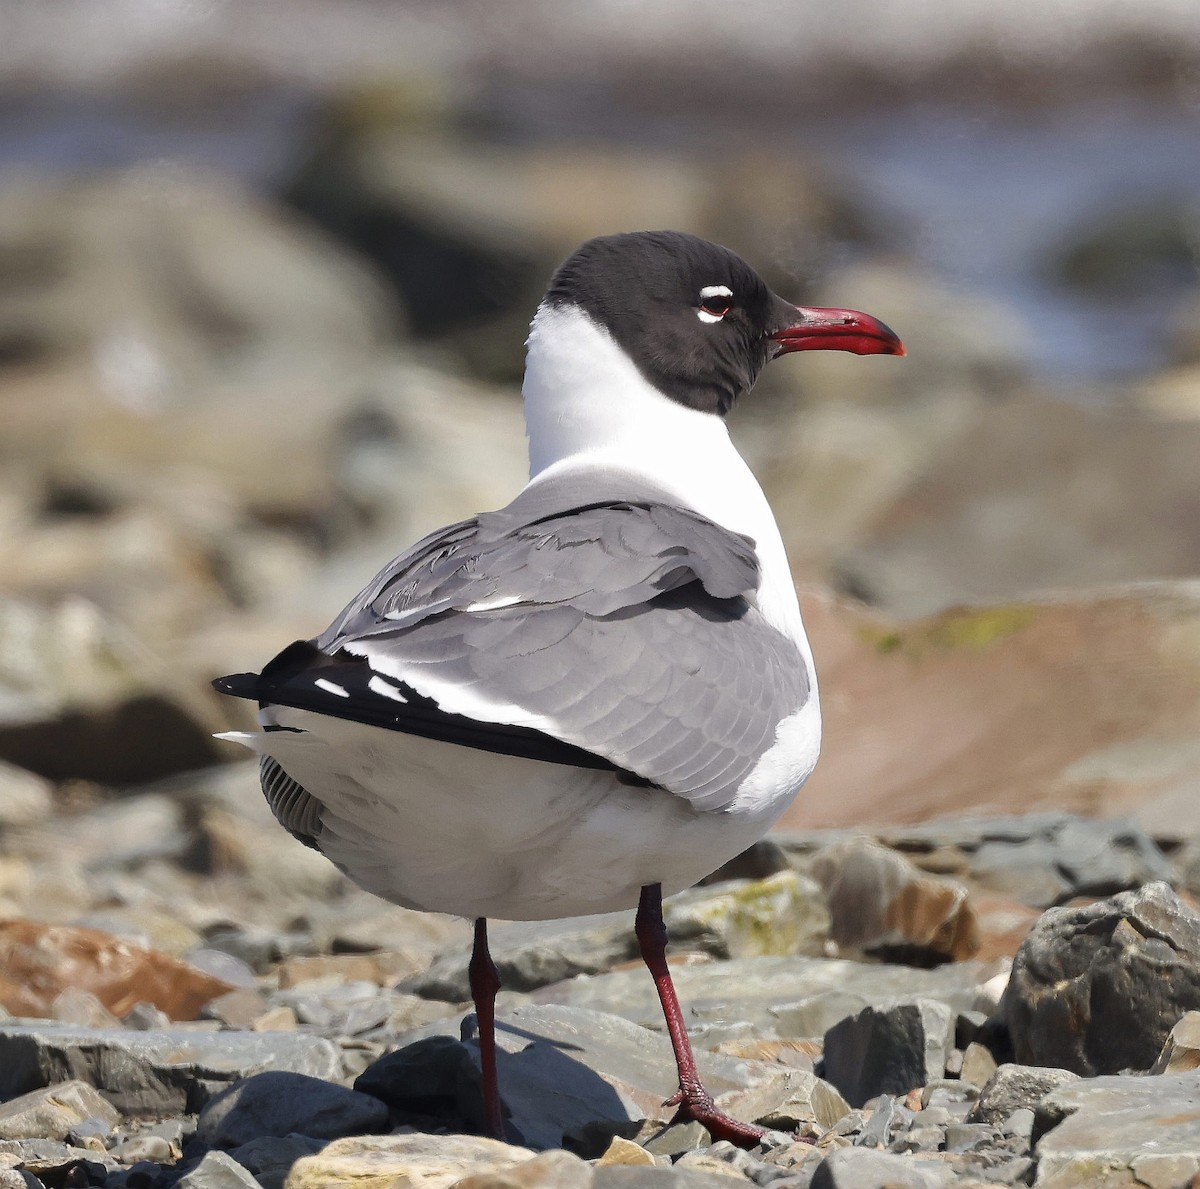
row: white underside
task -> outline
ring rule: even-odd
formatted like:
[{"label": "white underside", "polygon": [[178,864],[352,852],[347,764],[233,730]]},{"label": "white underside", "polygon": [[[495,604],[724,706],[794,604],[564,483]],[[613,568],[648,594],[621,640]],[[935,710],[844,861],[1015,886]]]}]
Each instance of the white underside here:
[{"label": "white underside", "polygon": [[[611,773],[521,759],[443,743],[298,710],[273,707],[271,717],[300,731],[224,735],[275,758],[294,779],[317,794],[325,807],[320,845],[324,853],[362,887],[392,902],[419,909],[476,917],[537,920],[633,908],[643,885],[659,882],[667,895],[688,887],[757,840],[783,811],[815,763],[820,719],[813,703],[790,728],[782,750],[801,760],[780,780],[781,755],[768,752],[758,766],[774,788],[774,796],[756,795],[753,804],[713,814],[694,810],[685,800],[659,790],[623,785]],[[797,735],[806,739],[808,747],[796,748]]]},{"label": "white underside", "polygon": [[[774,743],[718,812],[701,812],[669,792],[623,785],[613,774],[497,755],[297,710],[269,707],[270,721],[301,730],[224,736],[270,755],[325,806],[320,848],[359,884],[386,899],[416,908],[475,917],[546,919],[634,907],[642,885],[661,883],[666,894],[688,887],[758,839],[790,804],[816,763],[820,745],[820,714],[812,662],[782,541],[767,501],[718,417],[685,408],[654,390],[608,336],[577,309],[541,309],[532,327],[524,392],[533,485],[546,475],[596,468],[648,480],[703,516],[754,539],[763,570],[757,603],[768,620],[797,643],[812,691],[801,709],[782,717]],[[520,722],[554,734],[554,724],[513,707],[480,703],[478,692],[430,685],[427,676],[393,672],[448,710],[495,722]]]}]

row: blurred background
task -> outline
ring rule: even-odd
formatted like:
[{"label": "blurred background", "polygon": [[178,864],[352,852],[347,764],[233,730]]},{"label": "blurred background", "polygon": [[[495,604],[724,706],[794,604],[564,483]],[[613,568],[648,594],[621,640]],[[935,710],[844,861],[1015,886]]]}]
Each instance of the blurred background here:
[{"label": "blurred background", "polygon": [[[243,720],[207,689],[212,676],[259,667],[290,639],[314,635],[381,563],[430,527],[507,501],[526,477],[519,391],[525,329],[553,266],[583,238],[613,231],[671,226],[718,240],[745,254],[784,296],[866,310],[894,326],[910,348],[906,361],[813,354],[772,368],[732,425],[775,505],[806,600],[830,724],[825,758],[790,825],[837,825],[1040,808],[1135,814],[1165,847],[1189,847],[1200,833],[1200,16],[1195,0],[844,1],[840,4],[485,0],[5,0],[0,10],[0,693],[0,824],[27,830],[53,812],[90,813],[87,838],[172,838],[203,869],[241,845],[226,816],[255,798],[253,768],[209,733]],[[202,803],[172,793],[150,817],[119,816],[130,790],[208,788]],[[5,894],[21,906],[34,886],[23,874]]]}]

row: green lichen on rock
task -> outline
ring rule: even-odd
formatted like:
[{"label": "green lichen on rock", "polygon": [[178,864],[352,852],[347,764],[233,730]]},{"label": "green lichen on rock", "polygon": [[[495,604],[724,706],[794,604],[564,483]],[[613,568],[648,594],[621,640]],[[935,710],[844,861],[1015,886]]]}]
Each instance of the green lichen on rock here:
[{"label": "green lichen on rock", "polygon": [[928,628],[926,635],[929,642],[943,649],[972,648],[986,648],[1002,638],[1012,635],[1029,626],[1036,617],[1035,608],[1027,605],[1002,605],[975,609],[957,609],[946,613]]}]

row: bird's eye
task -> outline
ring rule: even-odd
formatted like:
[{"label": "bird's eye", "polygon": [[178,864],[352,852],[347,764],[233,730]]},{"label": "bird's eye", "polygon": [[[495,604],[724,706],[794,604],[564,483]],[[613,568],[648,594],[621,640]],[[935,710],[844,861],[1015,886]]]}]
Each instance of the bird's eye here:
[{"label": "bird's eye", "polygon": [[730,311],[733,307],[733,298],[732,291],[724,285],[705,286],[700,292],[697,310],[697,315],[702,322],[713,323],[721,321]]}]

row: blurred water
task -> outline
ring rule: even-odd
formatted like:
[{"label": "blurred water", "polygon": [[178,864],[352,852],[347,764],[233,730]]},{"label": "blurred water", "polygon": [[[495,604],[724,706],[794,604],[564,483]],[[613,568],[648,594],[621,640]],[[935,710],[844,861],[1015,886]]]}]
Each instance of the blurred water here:
[{"label": "blurred water", "polygon": [[[1034,369],[1056,380],[1080,384],[1144,371],[1161,362],[1174,310],[1197,283],[1200,245],[1194,247],[1192,266],[1111,300],[1092,299],[1060,286],[1047,274],[1046,263],[1097,215],[1156,200],[1200,206],[1200,117],[1195,109],[1123,102],[1089,104],[1039,115],[921,105],[858,114],[816,113],[801,125],[736,131],[736,135],[759,137],[775,151],[818,156],[889,226],[912,256],[956,288],[990,297],[1013,309],[1027,326]],[[159,108],[113,98],[54,96],[4,100],[0,112],[0,173],[104,168],[148,161],[177,162],[229,173],[262,190],[281,188],[301,161],[319,108],[311,94],[292,87],[262,87],[204,101]],[[504,134],[524,139],[593,137],[702,151],[712,133],[705,114],[644,121],[589,99],[586,88],[570,97],[516,96],[503,112]]]},{"label": "blurred water", "polygon": [[1158,204],[1193,209],[1195,234],[1200,237],[1200,114],[1126,103],[1097,103],[1032,119],[1006,114],[921,107],[857,118],[805,134],[806,147],[817,149],[872,202],[906,227],[914,256],[962,290],[987,293],[1017,311],[1027,326],[1036,369],[1064,380],[1109,377],[1143,370],[1159,361],[1174,309],[1200,280],[1200,238],[1193,243],[1191,265],[1169,275],[1158,274],[1139,292],[1136,283],[1116,299],[1092,298],[1055,283],[1047,265],[1087,226],[1111,213]]}]

